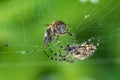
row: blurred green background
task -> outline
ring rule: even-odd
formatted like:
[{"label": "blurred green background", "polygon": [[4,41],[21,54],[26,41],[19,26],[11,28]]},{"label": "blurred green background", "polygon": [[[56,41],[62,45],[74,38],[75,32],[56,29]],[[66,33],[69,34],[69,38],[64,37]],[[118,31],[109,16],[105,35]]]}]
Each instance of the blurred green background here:
[{"label": "blurred green background", "polygon": [[[120,72],[120,1],[118,0],[0,0],[0,80],[119,80],[120,78],[119,76]],[[56,21],[57,20],[61,20],[68,24],[69,24],[73,27],[67,27],[69,30],[77,36],[77,43],[83,42],[83,41],[95,36],[101,38],[100,45],[98,49],[95,53],[94,55],[89,58],[82,61],[77,60],[75,63],[69,63],[63,62],[53,61],[47,58],[42,51],[43,47],[44,33],[47,27],[42,25],[47,24],[49,24],[54,21]],[[61,41],[62,39],[62,43],[64,46],[66,45],[63,43],[72,44],[74,43],[74,38],[69,38],[68,34],[60,37]],[[52,49],[56,51],[58,50],[58,47],[56,47],[52,46]]]}]

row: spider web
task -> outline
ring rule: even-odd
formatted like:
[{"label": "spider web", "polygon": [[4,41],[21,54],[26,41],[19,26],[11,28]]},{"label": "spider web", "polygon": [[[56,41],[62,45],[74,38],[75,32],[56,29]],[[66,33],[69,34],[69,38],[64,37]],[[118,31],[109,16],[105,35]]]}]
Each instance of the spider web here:
[{"label": "spider web", "polygon": [[[115,40],[113,39],[114,37],[116,41],[119,40],[119,34],[120,28],[118,27],[114,28],[115,23],[117,23],[116,26],[119,26],[120,24],[119,24],[116,22],[110,23],[105,20],[113,19],[116,20],[120,13],[120,9],[115,15],[111,15],[114,11],[119,9],[120,7],[120,1],[116,3],[113,3],[113,0],[111,0],[108,2],[103,0],[99,0],[99,3],[98,3],[94,4],[93,4],[89,2],[84,3],[84,4],[80,2],[80,0],[72,1],[73,2],[70,8],[74,8],[75,6],[79,6],[79,8],[82,4],[83,6],[80,14],[71,15],[67,15],[67,17],[60,15],[63,13],[59,13],[58,15],[56,8],[54,7],[58,4],[59,0],[58,2],[54,0],[48,0],[46,4],[46,0],[39,0],[41,1],[33,0],[29,1],[31,2],[24,1],[20,1],[20,4],[17,0],[13,0],[10,4],[11,4],[11,7],[13,7],[15,19],[13,20],[13,24],[9,26],[5,25],[6,27],[3,28],[1,32],[2,32],[3,36],[1,37],[2,41],[0,42],[1,52],[0,50],[1,55],[27,55],[25,56],[33,55],[35,54],[40,56],[41,59],[44,59],[42,54],[44,35],[45,29],[48,28],[41,25],[47,24],[52,22],[50,21],[61,20],[68,22],[72,27],[73,28],[69,27],[69,30],[76,34],[78,38],[78,43],[79,43],[90,38],[94,36],[99,36],[102,38],[100,43],[104,45],[110,43]],[[97,59],[99,60],[95,62],[95,60],[93,63],[120,63],[119,57],[118,57],[114,59],[117,61],[115,62],[110,62],[113,60],[108,60],[104,62],[104,59]],[[112,47],[108,47],[104,49],[101,44],[101,49],[97,52],[101,52],[104,50],[110,50],[111,48]],[[93,6],[97,5],[103,6],[102,7],[98,7],[96,6],[94,9]],[[60,48],[54,48],[54,45],[51,47],[58,50]],[[100,3],[103,3],[105,2],[106,3],[104,6],[101,4]],[[89,4],[86,8],[84,5],[85,4]],[[101,14],[101,11],[105,11],[103,12]],[[14,22],[15,20],[16,24],[14,24]],[[99,58],[97,55],[97,54],[95,55]],[[36,65],[38,64],[36,61]],[[64,11],[63,15],[65,13]],[[55,4],[54,6],[52,5]],[[115,6],[113,7],[110,6]],[[90,35],[88,36],[85,35]],[[91,62],[89,62],[90,63],[91,65]]]}]

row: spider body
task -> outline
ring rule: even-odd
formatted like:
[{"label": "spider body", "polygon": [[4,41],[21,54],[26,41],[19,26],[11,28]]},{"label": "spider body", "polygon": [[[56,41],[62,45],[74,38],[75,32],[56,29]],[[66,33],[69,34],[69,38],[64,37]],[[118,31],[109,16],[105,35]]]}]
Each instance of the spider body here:
[{"label": "spider body", "polygon": [[[65,55],[62,55],[62,53],[59,49],[59,54],[53,52],[49,46],[49,50],[53,55],[58,56],[60,57],[58,58],[54,58],[50,56],[46,53],[46,51],[43,52],[49,57],[47,58],[49,58],[53,60],[57,60],[62,61],[72,62],[76,59],[78,59],[82,60],[88,57],[94,53],[99,45],[99,43],[94,44],[90,41],[93,40],[93,39],[95,38],[91,39],[90,39],[86,41],[81,43],[81,44],[67,45],[65,48],[62,46],[59,47],[63,49],[67,52],[66,53]],[[72,58],[71,60],[68,60],[69,58],[70,55]]]},{"label": "spider body", "polygon": [[67,54],[72,55],[72,58],[75,59],[81,59],[81,60],[88,57],[94,52],[95,52],[95,51],[97,48],[97,46],[86,42],[81,43],[83,44],[77,44],[67,47]]},{"label": "spider body", "polygon": [[58,40],[58,36],[61,35],[66,34],[64,33],[68,33],[71,37],[72,35],[66,28],[66,24],[62,21],[56,21],[51,24],[49,24],[47,30],[45,32],[44,40],[44,44],[47,45],[57,36],[57,40]]}]

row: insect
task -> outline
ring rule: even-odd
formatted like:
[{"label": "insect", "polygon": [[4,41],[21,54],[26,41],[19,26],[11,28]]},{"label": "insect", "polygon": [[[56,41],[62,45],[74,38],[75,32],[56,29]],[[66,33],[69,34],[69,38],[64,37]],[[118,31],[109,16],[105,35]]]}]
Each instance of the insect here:
[{"label": "insect", "polygon": [[[81,43],[81,44],[67,45],[65,48],[62,46],[59,47],[62,48],[64,51],[65,49],[66,54],[62,55],[62,51],[61,53],[60,49],[58,54],[53,52],[51,48],[49,47],[50,54],[51,53],[55,56],[59,57],[60,58],[56,58],[52,57],[49,55],[48,54],[44,49],[43,53],[44,51],[45,55],[47,55],[47,57],[53,60],[62,61],[72,62],[70,63],[74,62],[74,60],[78,59],[82,60],[92,55],[97,49],[99,45],[99,41],[101,40],[98,39],[96,44],[92,43],[92,41],[96,38],[90,38],[92,39],[88,39],[88,40]],[[68,57],[72,56],[71,57],[71,58]]]},{"label": "insect", "polygon": [[66,33],[68,33],[71,37],[72,35],[73,34],[69,32],[66,28],[67,25],[70,26],[70,25],[66,24],[62,21],[56,21],[51,24],[46,25],[48,26],[47,30],[45,31],[44,40],[44,45],[48,45],[57,35],[57,40],[59,41],[58,37],[60,36],[58,35],[62,35]]}]

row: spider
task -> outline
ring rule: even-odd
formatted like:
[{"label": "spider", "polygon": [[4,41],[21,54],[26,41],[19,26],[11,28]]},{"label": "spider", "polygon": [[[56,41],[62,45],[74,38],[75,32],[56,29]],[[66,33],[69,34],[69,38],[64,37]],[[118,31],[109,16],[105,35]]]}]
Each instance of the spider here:
[{"label": "spider", "polygon": [[[88,40],[83,42],[80,44],[67,45],[66,47],[61,46],[59,42],[60,48],[61,48],[66,51],[66,54],[62,55],[62,51],[61,53],[60,49],[58,54],[53,52],[53,50],[48,46],[50,53],[51,53],[55,56],[58,56],[60,58],[56,58],[52,57],[49,55],[48,54],[45,50],[43,51],[47,57],[53,60],[62,61],[66,61],[71,63],[75,61],[74,60],[78,59],[82,60],[90,56],[95,52],[99,45],[99,41],[101,40],[97,39],[97,43],[95,44],[92,43],[92,41],[96,38],[92,38],[88,39]],[[73,58],[69,59],[69,57],[70,56]]]}]

